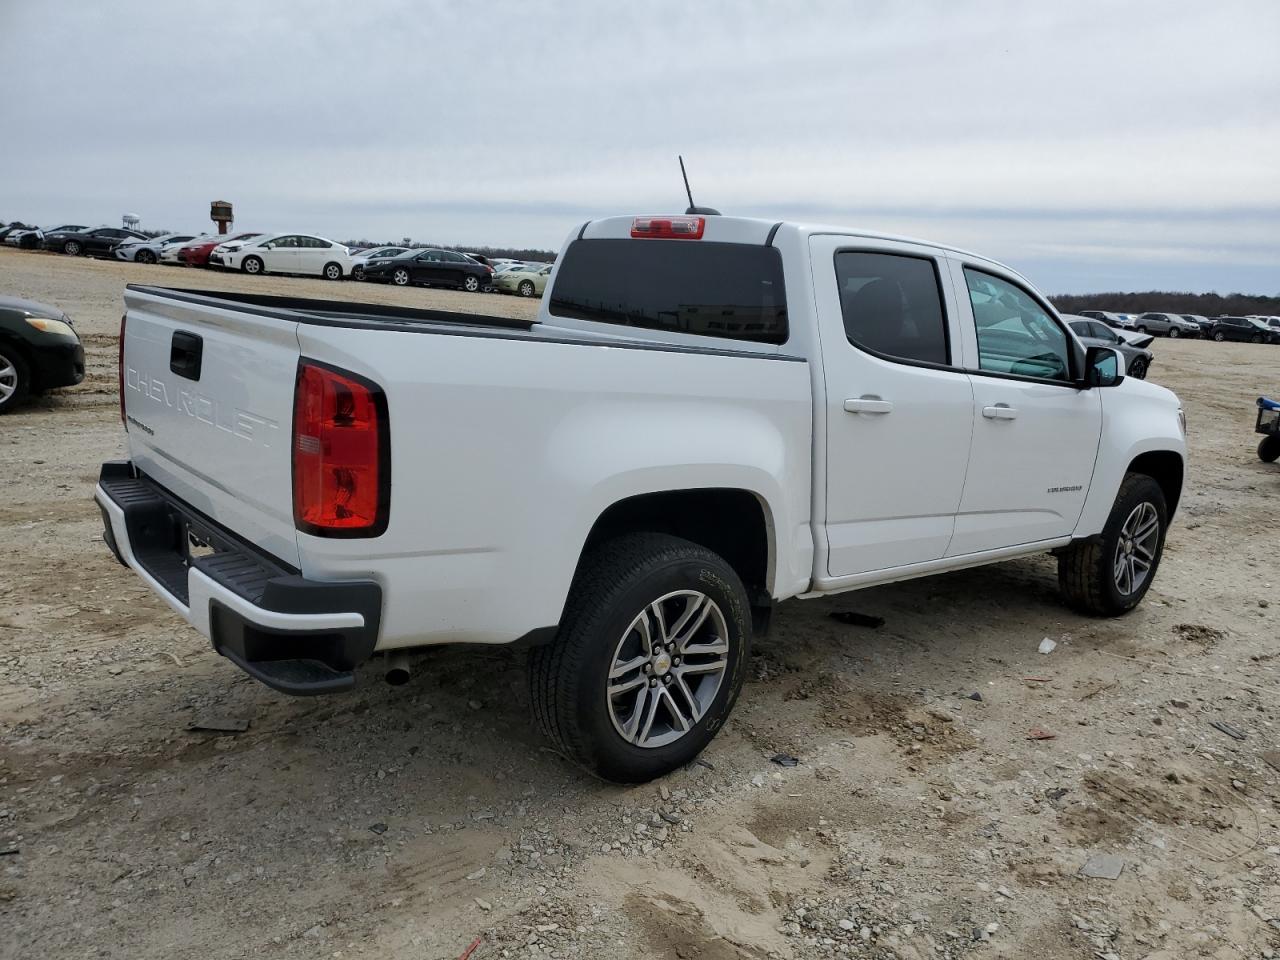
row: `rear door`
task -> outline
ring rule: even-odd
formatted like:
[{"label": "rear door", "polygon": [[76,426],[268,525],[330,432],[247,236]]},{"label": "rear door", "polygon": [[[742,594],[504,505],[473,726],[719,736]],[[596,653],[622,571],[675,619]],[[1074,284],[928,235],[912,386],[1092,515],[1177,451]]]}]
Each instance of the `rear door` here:
[{"label": "rear door", "polygon": [[944,265],[932,247],[819,234],[809,240],[821,341],[827,410],[826,477],[828,576],[843,577],[943,558],[951,539],[964,488],[972,427],[973,395],[956,326],[954,304]]},{"label": "rear door", "polygon": [[129,290],[124,345],[124,400],[131,457],[139,469],[201,512],[246,537],[286,563],[297,566],[297,545],[292,512],[291,450],[293,395],[299,351],[295,322],[230,310],[213,301],[192,303]]},{"label": "rear door", "polygon": [[1069,335],[1052,311],[1017,278],[990,264],[972,264],[953,259],[949,262],[960,302],[967,352],[977,358],[970,368],[973,387],[972,448],[964,491],[948,556],[956,556],[1068,536],[1076,526],[1092,476],[1100,437],[1102,412],[1100,390],[1077,388]]}]

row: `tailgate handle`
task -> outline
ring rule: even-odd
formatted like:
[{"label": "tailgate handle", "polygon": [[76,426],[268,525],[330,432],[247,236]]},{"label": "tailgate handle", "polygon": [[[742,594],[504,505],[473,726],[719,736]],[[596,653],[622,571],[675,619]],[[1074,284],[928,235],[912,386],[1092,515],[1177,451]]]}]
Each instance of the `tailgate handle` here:
[{"label": "tailgate handle", "polygon": [[180,330],[173,333],[171,345],[170,370],[179,376],[195,381],[200,380],[203,342],[199,335]]}]

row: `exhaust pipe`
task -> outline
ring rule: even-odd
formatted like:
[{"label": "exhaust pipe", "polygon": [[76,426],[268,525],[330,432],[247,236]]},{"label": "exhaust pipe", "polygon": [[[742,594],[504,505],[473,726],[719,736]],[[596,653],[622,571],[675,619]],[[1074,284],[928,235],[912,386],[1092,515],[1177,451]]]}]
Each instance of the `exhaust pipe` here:
[{"label": "exhaust pipe", "polygon": [[400,686],[408,682],[411,672],[409,655],[402,652],[390,653],[386,656],[386,668],[384,676],[387,683],[393,686]]}]

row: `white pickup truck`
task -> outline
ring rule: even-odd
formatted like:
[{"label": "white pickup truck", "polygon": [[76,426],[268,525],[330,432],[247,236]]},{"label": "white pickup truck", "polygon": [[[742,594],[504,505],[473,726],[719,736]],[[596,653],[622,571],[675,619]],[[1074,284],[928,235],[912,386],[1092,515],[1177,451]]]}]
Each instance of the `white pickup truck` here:
[{"label": "white pickup truck", "polygon": [[745,677],[751,639],[774,605],[1052,550],[1066,601],[1088,614],[1119,615],[1136,606],[1152,583],[1185,477],[1185,425],[1177,397],[1162,387],[1124,377],[1113,349],[1083,347],[1044,298],[1012,269],[951,247],[851,230],[707,215],[599,219],[571,232],[535,321],[356,304],[130,286],[120,338],[121,407],[131,460],[104,464],[96,495],[110,548],[223,655],[266,685],[294,695],[343,691],[374,655],[403,678],[402,650],[450,642],[529,645],[532,709],[564,754],[608,779],[643,782],[692,759],[726,720]]}]

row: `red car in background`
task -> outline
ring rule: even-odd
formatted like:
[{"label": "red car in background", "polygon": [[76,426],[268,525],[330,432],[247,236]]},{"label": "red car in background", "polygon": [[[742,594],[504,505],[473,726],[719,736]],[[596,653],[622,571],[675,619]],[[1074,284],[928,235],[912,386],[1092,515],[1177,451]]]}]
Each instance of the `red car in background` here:
[{"label": "red car in background", "polygon": [[212,250],[218,245],[235,240],[242,240],[260,236],[261,232],[245,232],[237,234],[204,238],[187,244],[178,250],[178,260],[186,266],[208,266],[209,257]]}]

